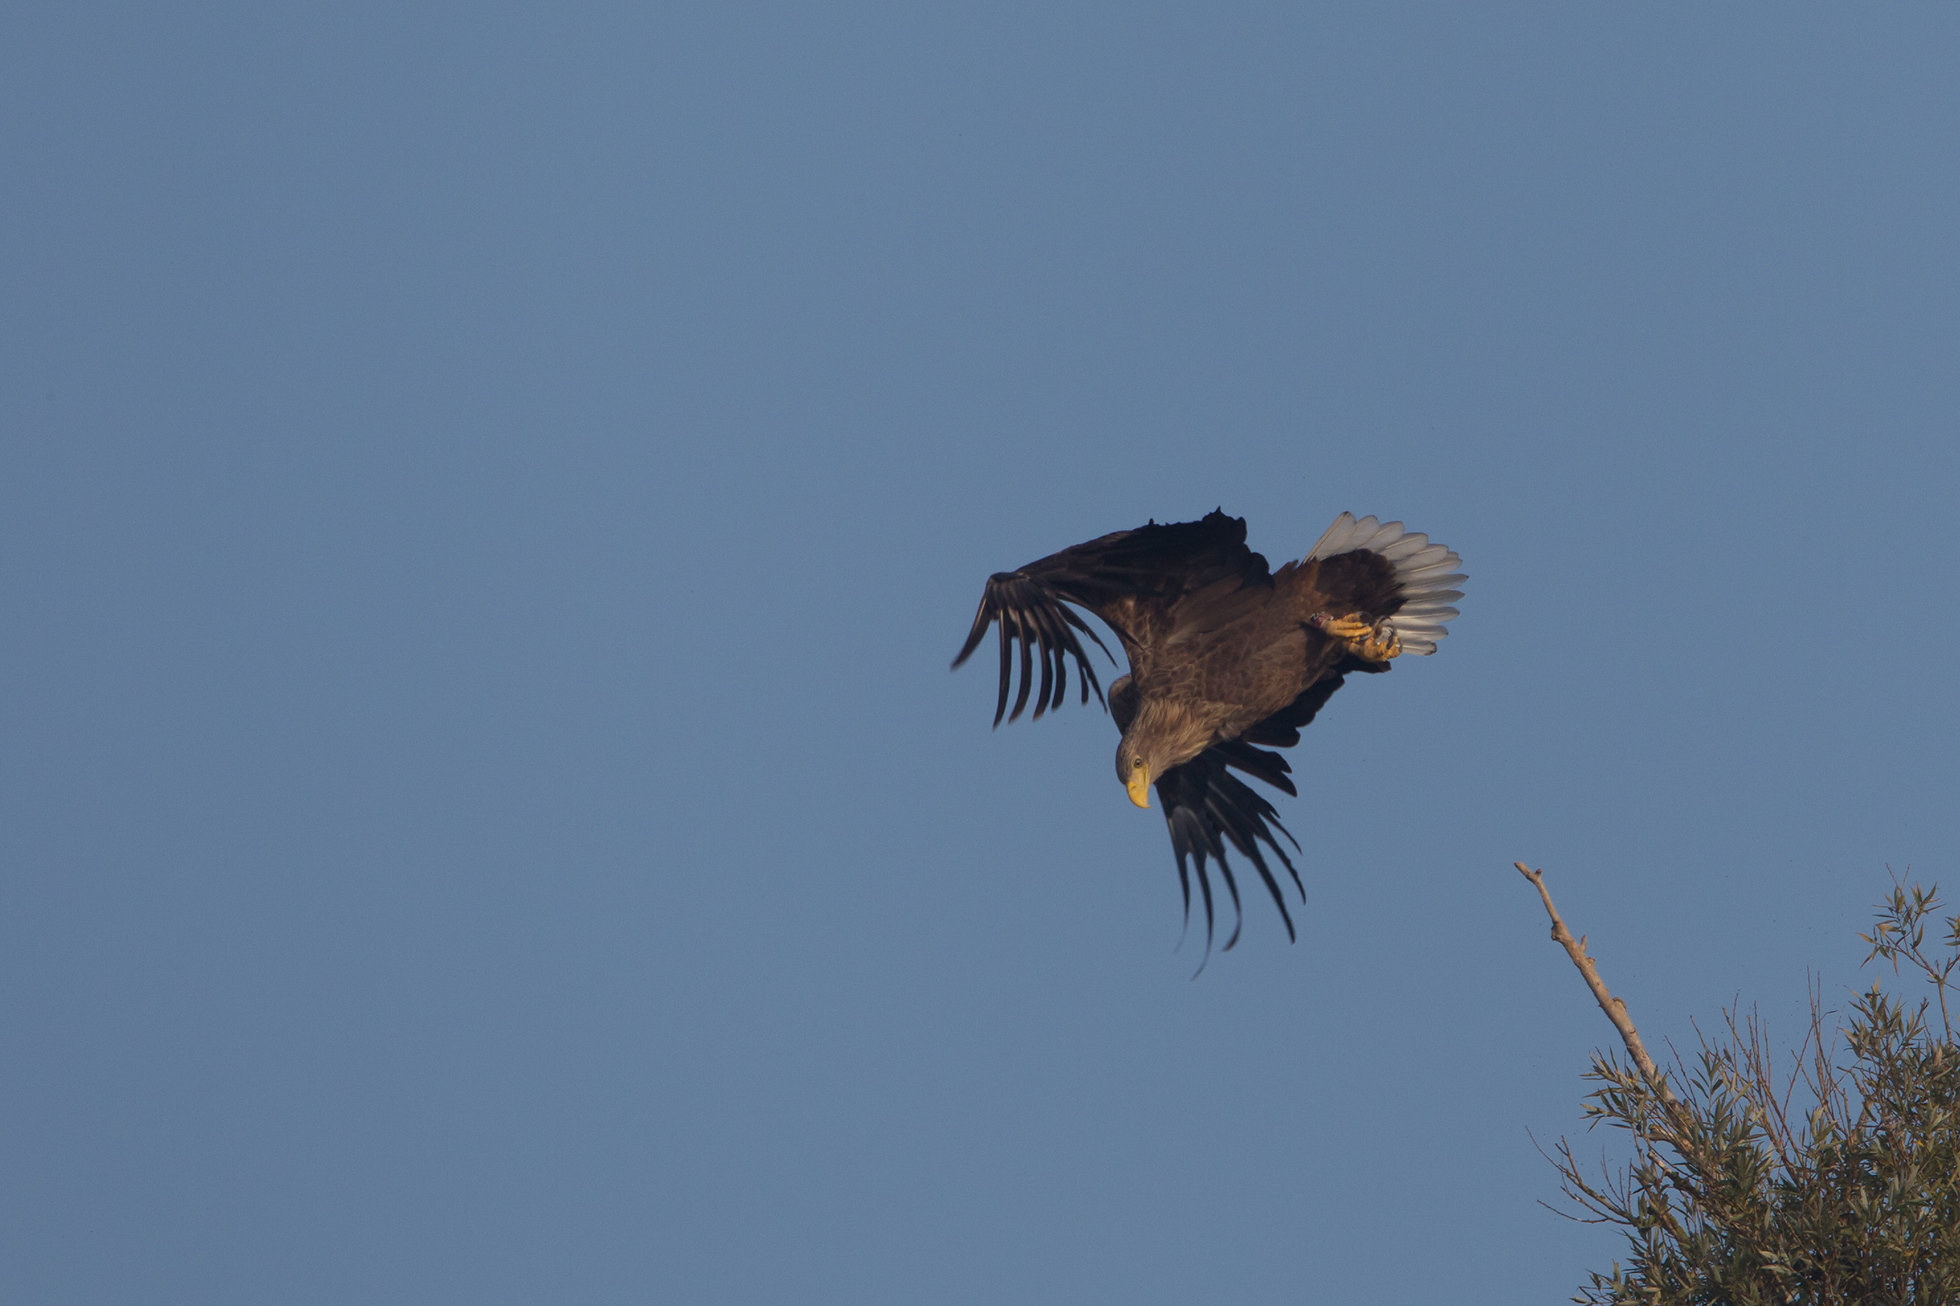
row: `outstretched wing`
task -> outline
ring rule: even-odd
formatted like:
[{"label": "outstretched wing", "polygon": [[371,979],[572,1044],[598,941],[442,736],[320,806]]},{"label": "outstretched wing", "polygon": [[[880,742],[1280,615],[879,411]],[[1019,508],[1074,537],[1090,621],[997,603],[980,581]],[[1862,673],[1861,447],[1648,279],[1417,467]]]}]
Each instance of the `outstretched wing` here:
[{"label": "outstretched wing", "polygon": [[1074,657],[1081,679],[1081,701],[1086,703],[1092,687],[1101,701],[1102,691],[1076,631],[1084,632],[1114,661],[1099,637],[1050,589],[1024,571],[990,576],[970,635],[952,665],[955,670],[977,649],[990,624],[998,623],[1000,643],[999,693],[994,726],[998,726],[1006,709],[1016,646],[1020,651],[1021,677],[1011,720],[1018,719],[1028,703],[1034,662],[1040,665],[1040,694],[1035,701],[1034,719],[1063,702],[1067,685],[1067,658]]},{"label": "outstretched wing", "polygon": [[[1231,577],[1243,584],[1271,584],[1266,560],[1244,546],[1245,523],[1220,511],[1195,522],[1147,526],[1104,536],[990,578],[968,637],[952,665],[959,668],[978,647],[990,625],[999,624],[1000,685],[995,722],[1018,719],[1029,702],[1037,663],[1041,670],[1033,717],[1060,706],[1065,696],[1068,659],[1074,659],[1082,682],[1082,701],[1101,689],[1077,633],[1087,634],[1114,661],[1106,646],[1068,605],[1077,605],[1106,622],[1130,651],[1158,635],[1171,607],[1183,595]],[[1011,715],[1006,706],[1018,647],[1021,680]]]},{"label": "outstretched wing", "polygon": [[1265,854],[1267,849],[1283,865],[1304,902],[1304,890],[1294,865],[1274,834],[1285,837],[1299,851],[1298,843],[1280,821],[1273,805],[1230,771],[1235,768],[1294,795],[1286,758],[1236,740],[1210,747],[1189,762],[1167,769],[1155,782],[1176,856],[1187,924],[1191,905],[1191,872],[1195,870],[1205,912],[1207,956],[1213,939],[1215,910],[1207,863],[1213,859],[1234,906],[1236,924],[1223,950],[1229,951],[1239,941],[1244,912],[1226,846],[1236,849],[1255,868],[1278,909],[1291,941],[1297,934],[1283,893]]}]

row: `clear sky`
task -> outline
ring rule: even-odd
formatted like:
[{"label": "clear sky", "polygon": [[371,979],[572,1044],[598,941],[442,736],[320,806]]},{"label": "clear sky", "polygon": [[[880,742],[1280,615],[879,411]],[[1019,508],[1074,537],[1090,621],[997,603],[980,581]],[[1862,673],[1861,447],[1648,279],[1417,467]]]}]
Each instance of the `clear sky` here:
[{"label": "clear sky", "polygon": [[[1555,1175],[1531,1143],[1578,1133],[1586,1053],[1612,1038],[1510,862],[1537,864],[1653,1042],[1685,1039],[1740,994],[1793,1036],[1808,973],[1841,995],[1888,865],[1960,888],[1953,541],[1960,459],[1960,13],[1950,5],[108,5],[16,3],[0,19],[0,1102],[0,1298],[65,1304],[1562,1302],[1616,1240],[1547,1212]],[[1342,690],[1293,755],[1304,793],[1279,805],[1305,847],[1298,945],[1254,902],[1242,944],[1194,982],[1165,829],[1114,781],[1115,729],[1094,705],[992,731],[992,669],[948,670],[988,575],[1104,532],[1222,507],[1274,563],[1301,554],[1342,509],[1403,519],[1463,554],[1468,596],[1442,652]]]}]

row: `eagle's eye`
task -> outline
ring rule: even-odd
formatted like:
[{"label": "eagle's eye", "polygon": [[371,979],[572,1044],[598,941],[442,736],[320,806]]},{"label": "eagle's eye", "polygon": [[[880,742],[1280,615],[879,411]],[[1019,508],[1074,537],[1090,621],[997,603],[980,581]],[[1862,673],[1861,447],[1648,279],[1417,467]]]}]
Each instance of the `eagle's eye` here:
[{"label": "eagle's eye", "polygon": [[1141,758],[1134,758],[1132,763],[1133,769],[1142,767],[1143,763]]}]

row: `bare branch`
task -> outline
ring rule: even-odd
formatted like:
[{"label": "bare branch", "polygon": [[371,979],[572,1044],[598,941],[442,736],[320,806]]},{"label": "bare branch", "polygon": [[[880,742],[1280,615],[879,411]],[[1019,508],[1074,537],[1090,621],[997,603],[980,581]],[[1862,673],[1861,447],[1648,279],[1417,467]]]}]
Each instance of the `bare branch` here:
[{"label": "bare branch", "polygon": [[1551,937],[1563,947],[1581,974],[1602,1010],[1618,1031],[1628,1052],[1646,1080],[1678,1126],[1689,1124],[1683,1106],[1672,1092],[1643,1043],[1621,1000],[1612,996],[1600,975],[1594,960],[1586,953],[1584,940],[1573,936],[1560,915],[1543,881],[1541,870],[1532,870],[1520,861],[1514,866],[1537,888],[1552,924]]}]

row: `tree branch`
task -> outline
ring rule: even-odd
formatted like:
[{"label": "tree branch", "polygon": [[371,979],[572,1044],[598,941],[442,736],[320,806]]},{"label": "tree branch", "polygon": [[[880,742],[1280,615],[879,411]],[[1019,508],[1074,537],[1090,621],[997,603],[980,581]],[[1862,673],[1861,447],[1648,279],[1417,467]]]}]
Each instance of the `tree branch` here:
[{"label": "tree branch", "polygon": [[1581,974],[1599,1005],[1620,1034],[1627,1050],[1644,1077],[1679,1127],[1687,1124],[1685,1109],[1671,1091],[1648,1052],[1627,1012],[1623,1001],[1612,996],[1599,974],[1594,960],[1586,954],[1584,937],[1575,938],[1564,923],[1542,879],[1542,871],[1531,870],[1521,861],[1513,864],[1537,889],[1552,923],[1551,937],[1563,947]]}]

